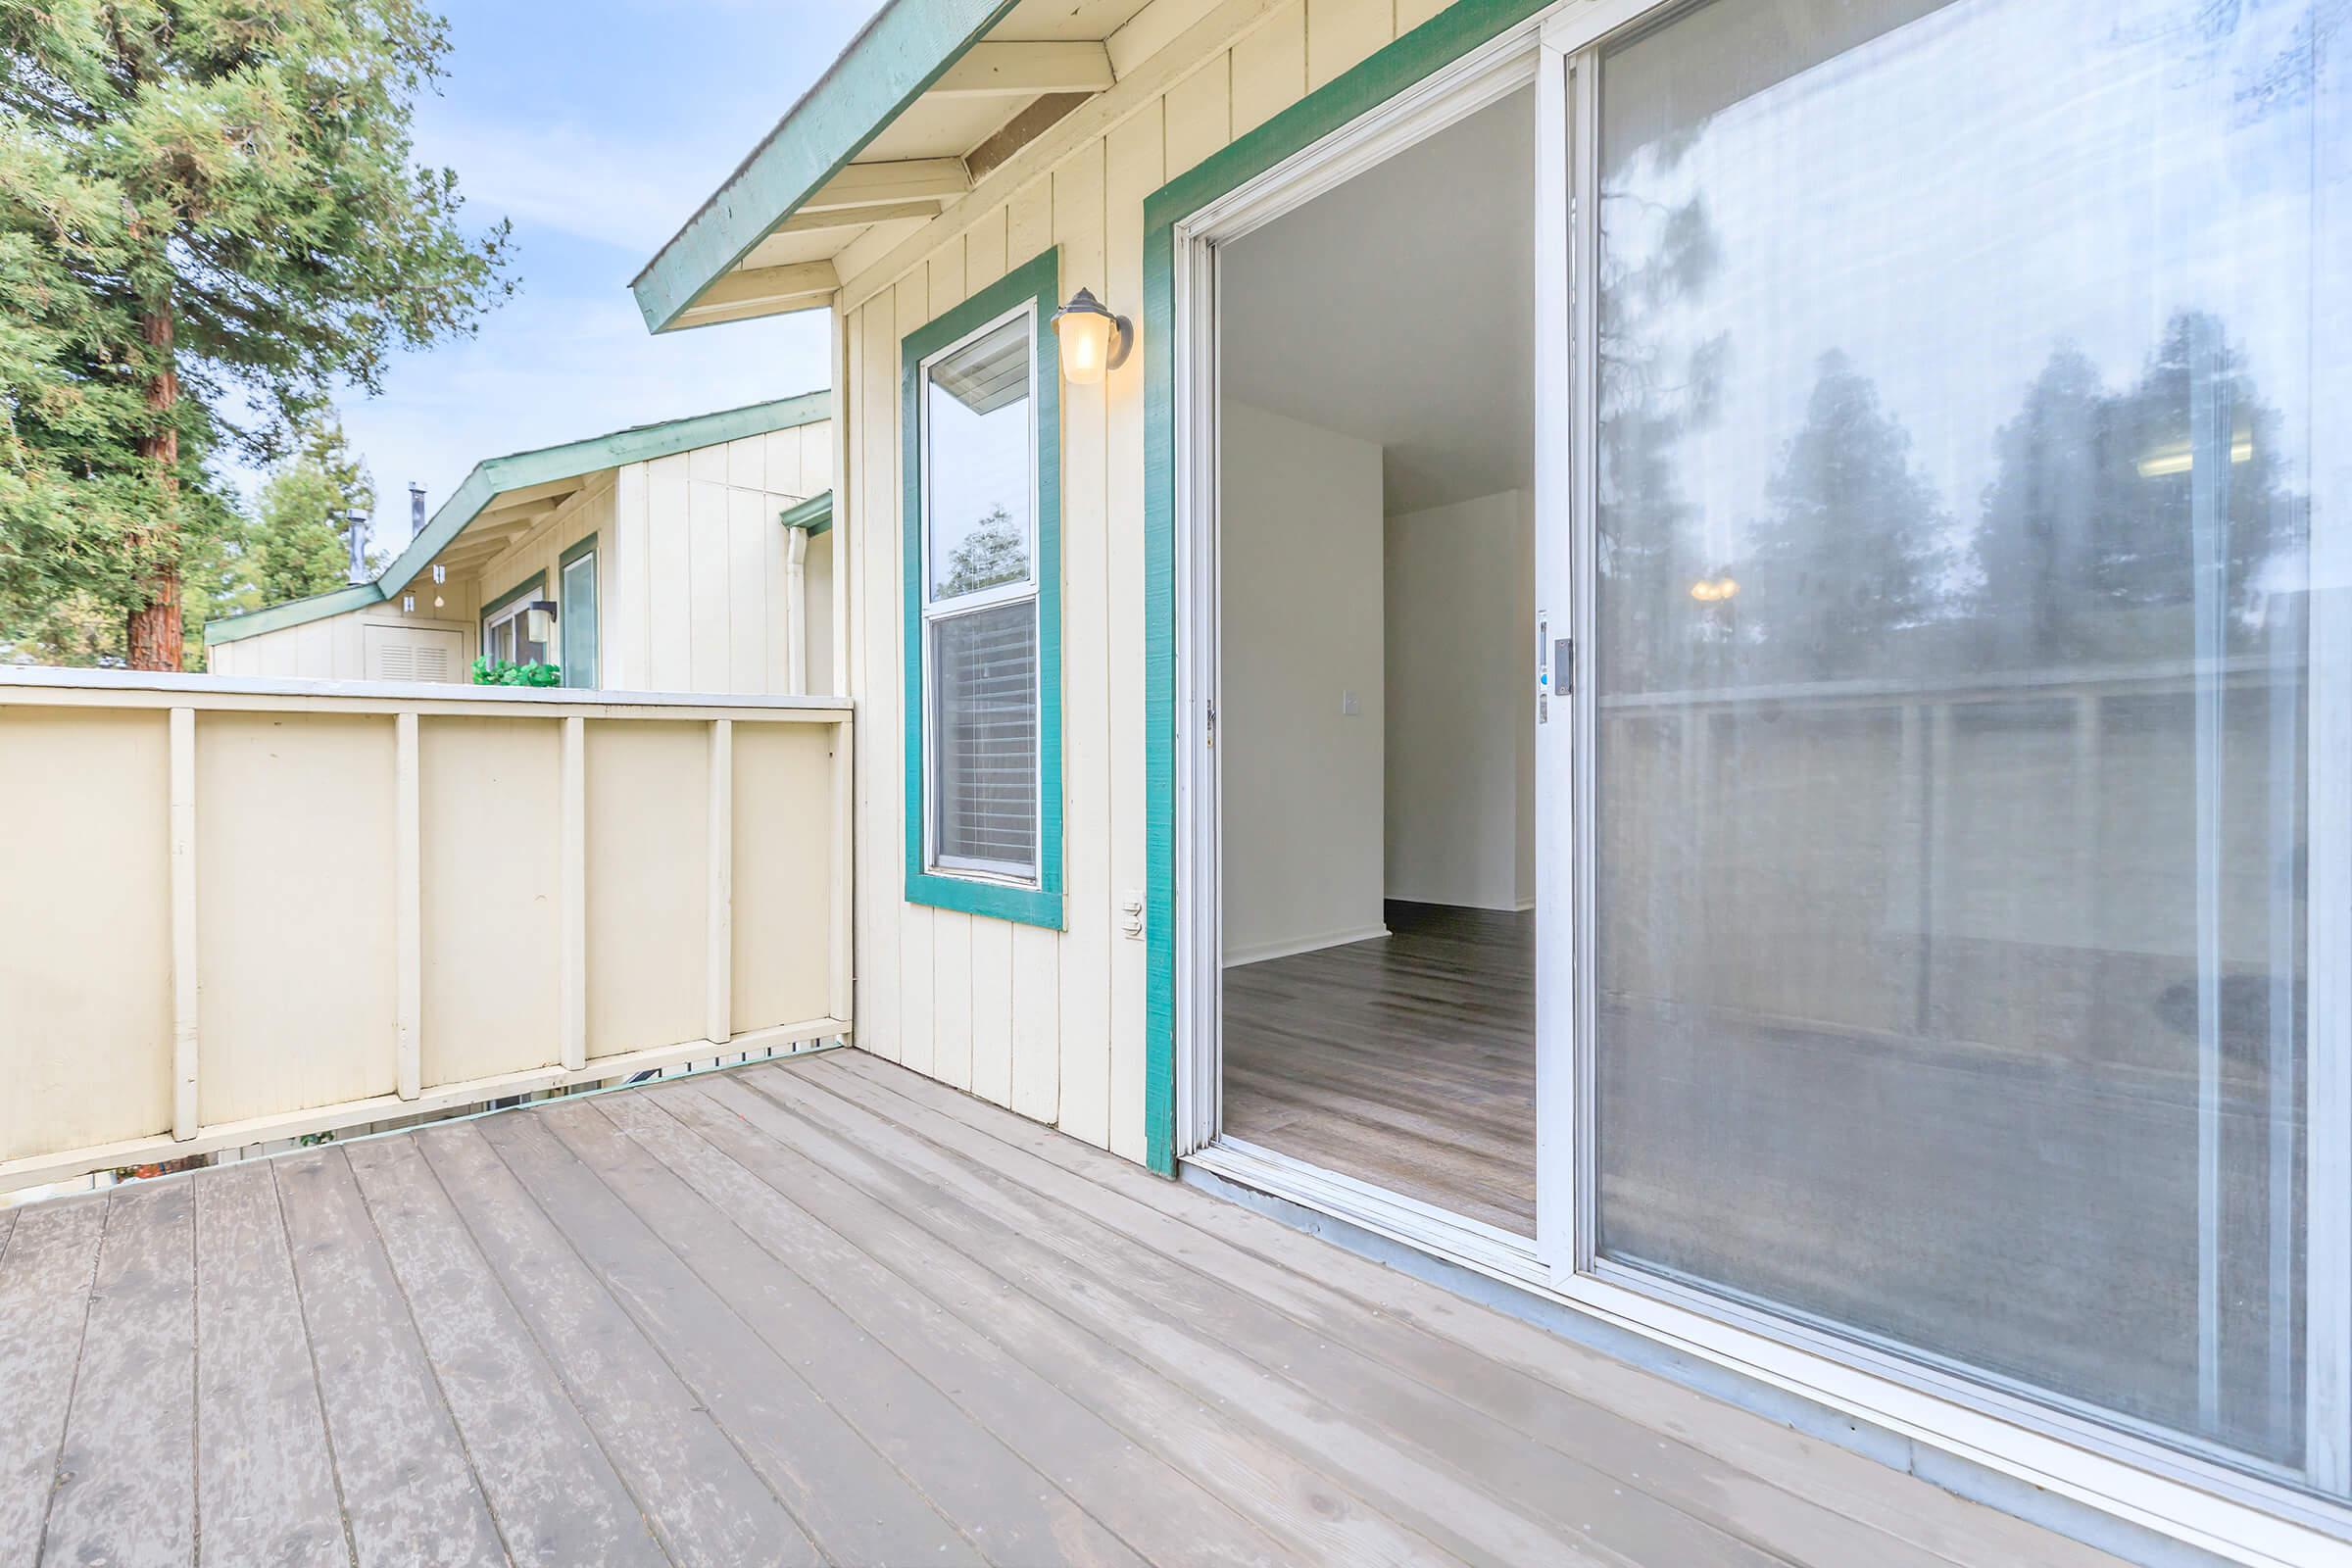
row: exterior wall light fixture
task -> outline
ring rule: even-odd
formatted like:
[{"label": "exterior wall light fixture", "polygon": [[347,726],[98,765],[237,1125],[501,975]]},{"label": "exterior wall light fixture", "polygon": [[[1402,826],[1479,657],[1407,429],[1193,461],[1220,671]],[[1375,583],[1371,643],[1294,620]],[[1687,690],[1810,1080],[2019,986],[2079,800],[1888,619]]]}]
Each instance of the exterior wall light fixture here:
[{"label": "exterior wall light fixture", "polygon": [[525,611],[525,635],[527,640],[544,646],[552,641],[558,607],[554,601],[542,600],[529,603]]},{"label": "exterior wall light fixture", "polygon": [[1108,371],[1123,365],[1133,349],[1134,329],[1131,320],[1108,310],[1083,286],[1051,319],[1057,336],[1063,377],[1074,385],[1089,385],[1101,382]]}]

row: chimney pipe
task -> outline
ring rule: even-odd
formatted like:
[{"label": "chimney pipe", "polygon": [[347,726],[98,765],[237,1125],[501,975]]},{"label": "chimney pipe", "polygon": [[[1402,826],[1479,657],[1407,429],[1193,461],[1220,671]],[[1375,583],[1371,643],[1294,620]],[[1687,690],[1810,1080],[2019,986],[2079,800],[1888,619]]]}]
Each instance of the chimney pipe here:
[{"label": "chimney pipe", "polygon": [[420,534],[426,522],[426,493],[424,487],[413,481],[408,487],[411,503],[412,539]]},{"label": "chimney pipe", "polygon": [[[366,562],[367,514],[355,509],[346,513],[341,520],[347,531],[349,551],[349,582],[355,585],[367,583],[371,580]],[[336,522],[334,514],[329,513],[330,527]]]}]

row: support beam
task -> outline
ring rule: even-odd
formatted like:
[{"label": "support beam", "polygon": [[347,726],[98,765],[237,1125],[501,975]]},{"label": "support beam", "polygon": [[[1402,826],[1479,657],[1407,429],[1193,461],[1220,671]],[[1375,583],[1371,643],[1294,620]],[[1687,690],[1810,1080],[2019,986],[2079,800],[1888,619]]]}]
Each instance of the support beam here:
[{"label": "support beam", "polygon": [[199,1054],[198,923],[195,822],[196,802],[195,712],[192,708],[173,708],[169,716],[169,834],[171,919],[172,944],[173,1091],[172,1136],[181,1142],[195,1138],[199,1130]]},{"label": "support beam", "polygon": [[421,1093],[421,851],[419,719],[416,712],[400,712],[395,719],[395,798],[394,803],[396,1094],[404,1101],[416,1101]]},{"label": "support beam", "polygon": [[887,221],[930,219],[942,211],[943,203],[937,197],[876,205],[799,213],[776,227],[769,236],[834,231]]},{"label": "support beam", "polygon": [[1116,83],[1107,47],[1102,41],[1063,41],[1059,42],[985,42],[974,45],[927,89],[926,97],[1011,96],[1029,97],[1050,93],[1104,91]]},{"label": "support beam", "polygon": [[577,1072],[586,1065],[585,806],[584,718],[574,713],[564,719],[560,783],[560,901],[559,1047],[564,1070]]},{"label": "support beam", "polygon": [[801,204],[801,213],[891,205],[920,199],[949,200],[962,196],[971,188],[967,171],[960,158],[936,158],[850,164]]},{"label": "support beam", "polygon": [[716,719],[709,727],[708,783],[706,1037],[710,1043],[724,1045],[731,1039],[732,720]]},{"label": "support beam", "polygon": [[676,326],[693,326],[823,307],[829,303],[838,287],[838,275],[830,260],[737,270],[720,277],[692,308],[680,315]]}]

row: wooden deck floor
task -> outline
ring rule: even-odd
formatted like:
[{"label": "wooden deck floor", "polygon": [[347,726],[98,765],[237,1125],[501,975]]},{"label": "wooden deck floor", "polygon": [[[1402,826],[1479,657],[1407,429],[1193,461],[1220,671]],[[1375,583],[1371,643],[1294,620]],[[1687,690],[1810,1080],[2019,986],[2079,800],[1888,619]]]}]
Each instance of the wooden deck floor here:
[{"label": "wooden deck floor", "polygon": [[1341,1563],[2076,1565],[2110,1559],[1542,1333],[858,1054],[841,1052],[527,1108],[0,1214],[0,1563],[720,1564]]}]

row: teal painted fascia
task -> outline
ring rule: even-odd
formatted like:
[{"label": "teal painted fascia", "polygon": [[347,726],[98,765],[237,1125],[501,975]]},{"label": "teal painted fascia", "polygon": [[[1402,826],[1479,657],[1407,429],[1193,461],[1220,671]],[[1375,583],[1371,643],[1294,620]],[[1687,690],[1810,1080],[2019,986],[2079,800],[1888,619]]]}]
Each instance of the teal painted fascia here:
[{"label": "teal painted fascia", "polygon": [[812,537],[826,532],[832,525],[834,500],[833,491],[827,490],[786,509],[780,514],[779,520],[782,526],[789,529],[803,529]]},{"label": "teal painted fascia", "polygon": [[490,459],[479,463],[397,558],[372,582],[207,622],[204,635],[208,647],[385,602],[400,593],[500,495],[514,490],[814,422],[832,416],[831,391],[817,391],[760,404],[632,427],[570,443]]},{"label": "teal painted fascia", "polygon": [[375,581],[353,585],[207,621],[203,629],[205,646],[217,646],[306,622],[366,608],[383,601],[386,595]]},{"label": "teal painted fascia", "polygon": [[[904,485],[905,738],[906,859],[905,898],[910,903],[1060,930],[1067,927],[1063,885],[1062,633],[1058,346],[1048,322],[1058,302],[1058,250],[1053,247],[902,340]],[[923,749],[923,578],[920,391],[923,359],[1026,302],[1035,307],[1033,379],[1037,440],[1036,573],[1038,578],[1040,799],[1039,885],[1033,888],[934,871],[926,866],[925,759]]]},{"label": "teal painted fascia", "polygon": [[1142,328],[1146,391],[1145,459],[1145,696],[1147,846],[1146,1162],[1164,1175],[1175,1174],[1175,853],[1177,709],[1176,673],[1175,417],[1174,224],[1544,8],[1551,0],[1457,0],[1448,7],[1159,188],[1146,199]]},{"label": "teal painted fascia", "polygon": [[649,330],[662,332],[867,145],[1011,10],[1015,0],[892,0],[869,23],[828,70],[634,279],[631,287]]}]

